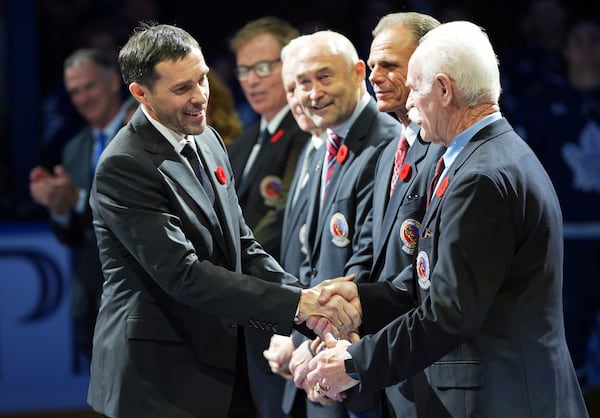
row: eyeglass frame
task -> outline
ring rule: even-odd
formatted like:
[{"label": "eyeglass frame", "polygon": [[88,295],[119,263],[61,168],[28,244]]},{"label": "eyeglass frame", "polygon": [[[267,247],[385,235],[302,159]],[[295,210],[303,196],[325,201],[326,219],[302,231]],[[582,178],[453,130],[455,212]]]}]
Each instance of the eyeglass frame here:
[{"label": "eyeglass frame", "polygon": [[[266,78],[272,74],[272,65],[278,62],[282,62],[280,58],[272,60],[263,60],[249,66],[238,66],[234,69],[234,73],[239,81],[243,81],[247,80],[250,75],[250,72],[253,71],[257,77],[262,78]],[[265,66],[264,70],[260,69],[259,70],[259,66]]]}]

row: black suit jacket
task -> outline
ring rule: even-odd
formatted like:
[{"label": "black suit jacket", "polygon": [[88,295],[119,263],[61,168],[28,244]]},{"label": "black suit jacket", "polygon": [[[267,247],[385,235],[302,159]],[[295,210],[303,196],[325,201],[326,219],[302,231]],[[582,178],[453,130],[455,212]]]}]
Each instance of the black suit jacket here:
[{"label": "black suit jacket", "polygon": [[181,418],[195,416],[226,417],[230,401],[236,358],[238,332],[236,323],[251,328],[288,335],[291,331],[300,289],[285,284],[296,284],[298,280],[285,272],[258,244],[243,219],[234,188],[233,175],[222,141],[210,127],[195,138],[200,157],[214,186],[216,201],[212,207],[198,180],[181,157],[138,109],[129,124],[120,131],[105,151],[99,162],[90,200],[105,279],[101,306],[96,327],[88,401],[95,410],[112,417],[132,416]]},{"label": "black suit jacket", "polygon": [[[243,132],[233,143],[229,149],[230,159],[238,189],[237,193],[241,208],[247,224],[252,230],[257,240],[269,254],[280,261],[281,231],[283,220],[285,204],[289,189],[292,182],[298,158],[310,135],[299,128],[292,114],[289,110],[273,134],[270,141],[260,151],[247,175],[248,179],[244,181],[240,189],[240,184],[246,163],[259,135],[260,122],[255,123]],[[268,185],[279,184],[279,189],[276,193],[274,188],[270,189],[273,194],[269,194]]]},{"label": "black suit jacket", "polygon": [[391,285],[387,282],[359,285],[365,330],[377,333],[358,342],[349,349],[361,378],[361,390],[368,392],[396,383],[422,370],[424,374],[415,387],[415,403],[419,417],[586,417],[587,413],[565,340],[562,306],[562,222],[560,206],[550,179],[533,153],[503,118],[479,131],[464,148],[450,167],[423,220],[416,261],[418,306],[403,314],[407,306],[402,294],[409,290],[413,272],[410,266]]}]

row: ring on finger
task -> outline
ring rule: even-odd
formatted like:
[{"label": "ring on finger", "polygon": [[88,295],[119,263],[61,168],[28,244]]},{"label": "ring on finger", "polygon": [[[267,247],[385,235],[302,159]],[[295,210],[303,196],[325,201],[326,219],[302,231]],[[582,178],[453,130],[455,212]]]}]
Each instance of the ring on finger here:
[{"label": "ring on finger", "polygon": [[324,396],[329,389],[330,388],[326,386],[321,384],[321,382],[317,382],[314,386],[314,390],[318,395],[323,396]]}]

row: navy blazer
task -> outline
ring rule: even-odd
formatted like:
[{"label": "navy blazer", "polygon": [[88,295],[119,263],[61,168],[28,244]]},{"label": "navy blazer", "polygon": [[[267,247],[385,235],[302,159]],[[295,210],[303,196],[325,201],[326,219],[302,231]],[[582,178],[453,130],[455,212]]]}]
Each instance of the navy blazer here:
[{"label": "navy blazer", "polygon": [[[394,159],[399,137],[386,146],[378,160],[375,175],[373,205],[366,223],[360,231],[362,241],[372,240],[372,247],[368,252],[364,249],[353,255],[346,267],[353,268],[355,264],[370,266],[369,277],[358,278],[359,281],[377,281],[392,280],[405,268],[414,264],[422,220],[426,210],[427,189],[433,175],[436,163],[445,150],[443,147],[425,142],[418,135],[409,149],[404,162],[404,175],[398,182],[392,196],[389,195],[389,187],[393,171]],[[400,383],[387,387],[384,392],[397,417],[416,417],[412,377]],[[407,308],[415,305],[408,303]]]},{"label": "navy blazer", "polygon": [[213,207],[199,182],[182,158],[138,109],[128,125],[120,131],[104,152],[99,162],[90,200],[105,279],[101,306],[95,333],[88,401],[94,409],[108,416],[166,416],[173,418],[196,416],[226,417],[230,402],[238,344],[237,323],[249,328],[290,335],[301,289],[286,284],[297,284],[296,278],[284,272],[277,262],[261,248],[244,222],[234,188],[233,174],[222,141],[211,127],[195,137],[199,155],[215,190],[216,200]]},{"label": "navy blazer", "polygon": [[419,417],[472,417],[493,418],[516,417],[584,417],[588,415],[565,341],[562,300],[562,219],[560,206],[550,179],[533,153],[504,118],[479,131],[459,154],[441,183],[422,222],[415,269],[417,275],[415,295],[419,305],[405,313],[408,301],[401,295],[410,291],[413,268],[408,266],[392,284],[387,282],[359,285],[365,331],[376,334],[364,338],[349,349],[361,378],[361,390],[368,392],[396,383],[424,370],[422,377],[415,385],[415,403]]}]

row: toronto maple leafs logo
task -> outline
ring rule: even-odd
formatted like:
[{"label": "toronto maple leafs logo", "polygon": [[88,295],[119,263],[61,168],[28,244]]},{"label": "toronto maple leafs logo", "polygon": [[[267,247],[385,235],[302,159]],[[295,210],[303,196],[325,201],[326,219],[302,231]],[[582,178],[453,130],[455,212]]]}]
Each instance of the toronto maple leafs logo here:
[{"label": "toronto maple leafs logo", "polygon": [[581,131],[579,139],[579,144],[573,143],[567,143],[562,148],[562,155],[573,174],[573,188],[585,192],[593,192],[600,193],[600,126],[595,122],[589,122]]}]

